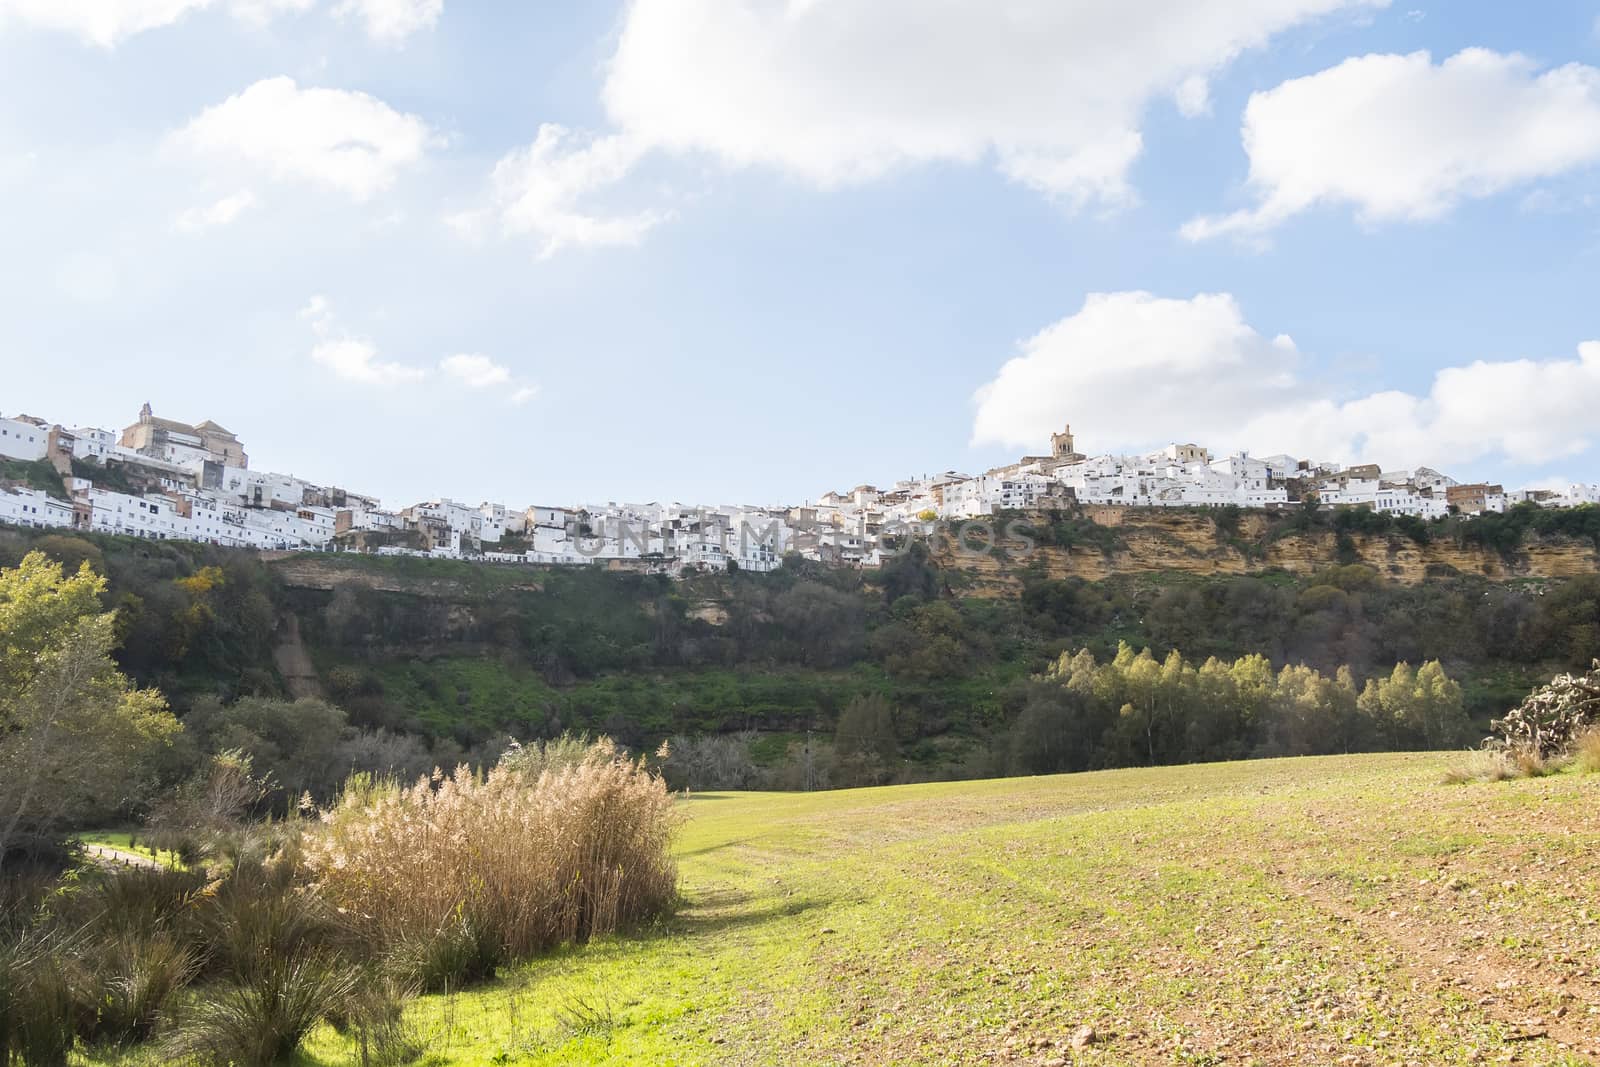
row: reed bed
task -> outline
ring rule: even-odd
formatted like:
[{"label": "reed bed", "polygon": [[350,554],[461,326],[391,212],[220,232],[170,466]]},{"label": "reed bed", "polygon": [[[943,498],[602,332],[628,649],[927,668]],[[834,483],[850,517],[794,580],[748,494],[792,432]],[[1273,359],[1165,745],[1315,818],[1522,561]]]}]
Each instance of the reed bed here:
[{"label": "reed bed", "polygon": [[424,987],[434,988],[480,977],[498,963],[530,957],[559,944],[601,936],[660,914],[673,903],[676,875],[668,847],[676,819],[672,799],[662,779],[603,740],[566,759],[507,759],[483,776],[462,768],[405,785],[356,779],[303,842],[303,863],[314,892],[341,911],[370,944],[381,945]]}]

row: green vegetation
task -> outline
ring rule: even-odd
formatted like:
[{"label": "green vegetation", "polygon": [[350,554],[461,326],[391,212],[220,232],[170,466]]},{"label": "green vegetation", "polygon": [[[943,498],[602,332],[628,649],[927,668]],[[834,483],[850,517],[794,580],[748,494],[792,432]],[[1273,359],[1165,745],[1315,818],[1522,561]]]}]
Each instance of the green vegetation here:
[{"label": "green vegetation", "polygon": [[661,778],[606,743],[563,742],[537,748],[515,748],[481,777],[463,766],[452,776],[405,785],[357,775],[336,805],[315,819],[257,823],[245,817],[267,788],[244,757],[220,755],[207,773],[171,800],[155,830],[193,861],[185,867],[125,867],[101,857],[61,878],[0,878],[0,1060],[36,1067],[67,1063],[70,1057],[237,1067],[267,1067],[295,1058],[307,1036],[327,1021],[364,1063],[413,1063],[427,1047],[404,1022],[404,1005],[419,991],[459,990],[554,947],[607,936],[659,917],[675,900],[676,872],[667,847],[676,816]]},{"label": "green vegetation", "polygon": [[99,610],[105,582],[86,567],[70,577],[41,553],[31,553],[16,569],[0,570],[0,872],[10,863],[50,852],[67,829],[111,814],[138,789],[154,752],[171,741],[180,728],[158,691],[134,688],[116,668],[110,654],[115,642],[113,614]]},{"label": "green vegetation", "polygon": [[[841,712],[858,698],[880,696],[889,706],[898,746],[886,773],[894,781],[978,776],[1006,771],[1016,728],[1043,674],[1066,653],[1112,659],[1123,642],[1163,662],[1176,649],[1196,665],[1263,655],[1273,670],[1302,665],[1329,679],[1348,666],[1357,693],[1401,664],[1436,662],[1463,688],[1462,704],[1477,735],[1535,683],[1600,656],[1600,576],[1507,584],[1455,573],[1404,586],[1363,565],[1330,566],[1314,574],[1124,574],[1093,583],[1024,566],[1019,597],[968,596],[969,576],[940,566],[919,541],[872,574],[791,561],[774,574],[705,574],[682,580],[585,568],[549,569],[357,555],[307,555],[271,564],[250,553],[172,542],[0,530],[0,565],[35,547],[74,567],[84,561],[107,578],[102,606],[116,611],[117,663],[138,685],[159,687],[193,729],[161,771],[168,783],[188,774],[208,752],[241,747],[277,776],[280,802],[302,786],[325,800],[344,773],[492,762],[508,736],[549,739],[569,730],[609,735],[636,751],[652,751],[663,739],[753,733],[767,783],[867,784],[885,779],[873,768],[843,771],[832,752]],[[327,711],[320,769],[283,752],[259,704],[243,724],[218,711],[258,697],[294,720],[275,654],[293,631],[313,667]],[[1203,512],[1222,540],[1252,543],[1298,528],[1363,537],[1392,521],[1368,512],[1293,512],[1271,517],[1214,509]],[[1067,512],[1031,517],[1041,538],[1114,552],[1119,532]],[[1247,732],[1226,748],[1182,742],[1156,752],[1159,760],[1283,754],[1271,737]],[[1148,761],[1151,752],[1088,731],[1069,765],[1095,767]],[[1579,535],[1593,511],[1519,511],[1503,519],[1530,536]],[[1427,744],[1427,739],[1378,731],[1347,739],[1351,748]],[[1479,520],[1427,524],[1430,539],[1465,536]]]},{"label": "green vegetation", "polygon": [[69,498],[60,474],[48,460],[24,461],[0,456],[0,482],[14,482],[28,488],[44,492],[58,499],[65,500]]},{"label": "green vegetation", "polygon": [[[1440,777],[1454,756],[1442,754],[1314,758],[794,795],[722,794],[691,798],[677,845],[683,908],[642,935],[563,950],[467,994],[423,996],[403,1016],[439,1065],[907,1063],[1430,1063],[1520,1062],[1579,1065],[1596,1053],[1592,1018],[1599,901],[1588,864],[1600,778],[1566,775],[1492,785],[1446,786]],[[354,1040],[324,1025],[311,1032],[304,1064],[352,1063]]]},{"label": "green vegetation", "polygon": [[116,829],[100,829],[79,831],[72,836],[79,844],[87,846],[100,846],[121,853],[143,858],[167,867],[181,866],[181,859],[174,850],[154,847],[139,827],[125,827]]},{"label": "green vegetation", "polygon": [[[1004,1058],[1472,1062],[1514,1044],[1528,1054],[1588,1047],[1590,1031],[1558,1009],[1587,989],[1594,880],[1558,853],[1588,847],[1595,776],[1600,744],[1564,700],[1590,701],[1588,681],[1562,677],[1523,706],[1522,723],[1571,725],[1560,762],[1532,749],[1481,774],[1452,770],[1439,755],[1271,761],[780,796],[702,792],[675,804],[667,784],[703,790],[756,784],[793,789],[1383,747],[1442,747],[1471,734],[1469,698],[1508,685],[1519,649],[1566,656],[1600,638],[1600,578],[1518,587],[1455,578],[1400,588],[1362,566],[1221,582],[1172,576],[1091,583],[1033,578],[1017,601],[963,599],[920,544],[872,578],[792,564],[772,575],[710,575],[682,583],[589,571],[529,572],[484,586],[442,575],[282,584],[255,557],[181,546],[52,536],[17,539],[79,563],[74,577],[37,550],[0,574],[0,813],[0,1046],[9,1060],[143,1064],[630,1062],[985,1061]],[[48,866],[75,824],[134,818],[168,868],[89,863],[59,878]],[[1484,682],[1458,686],[1438,657],[1383,663],[1384,650],[1453,640],[1485,649]],[[304,643],[330,697],[285,698],[272,654]],[[531,744],[604,714],[635,752],[654,734],[674,737],[650,758],[568,739]],[[181,727],[142,675],[182,684]]]}]

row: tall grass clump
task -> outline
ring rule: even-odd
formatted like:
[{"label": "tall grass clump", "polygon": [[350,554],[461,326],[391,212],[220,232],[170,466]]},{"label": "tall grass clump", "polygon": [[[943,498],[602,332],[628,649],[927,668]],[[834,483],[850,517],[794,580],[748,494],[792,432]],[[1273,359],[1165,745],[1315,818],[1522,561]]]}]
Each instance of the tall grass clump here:
[{"label": "tall grass clump", "polygon": [[77,994],[76,944],[68,934],[50,928],[29,928],[11,931],[0,943],[0,1062],[45,1065],[65,1064],[76,1037],[82,1009],[81,999]]},{"label": "tall grass clump", "polygon": [[526,958],[562,943],[585,940],[661,914],[672,904],[677,876],[668,851],[675,820],[672,798],[661,778],[605,740],[575,748],[569,741],[550,750],[515,749],[481,777],[465,767],[404,786],[353,778],[339,803],[323,814],[321,826],[305,835],[303,861],[316,893],[353,920],[368,944],[384,945],[401,976],[436,990],[490,975],[499,962]]},{"label": "tall grass clump", "polygon": [[1575,763],[1579,771],[1586,774],[1600,773],[1600,727],[1593,727],[1578,736],[1574,744],[1574,753]]},{"label": "tall grass clump", "polygon": [[304,1036],[326,1015],[338,1009],[358,986],[360,949],[336,912],[301,883],[290,857],[279,855],[268,861],[243,860],[226,877],[208,885],[198,899],[196,922],[208,950],[200,995],[185,1008],[167,1051],[176,1058],[249,1067],[279,1062],[297,1049]]}]

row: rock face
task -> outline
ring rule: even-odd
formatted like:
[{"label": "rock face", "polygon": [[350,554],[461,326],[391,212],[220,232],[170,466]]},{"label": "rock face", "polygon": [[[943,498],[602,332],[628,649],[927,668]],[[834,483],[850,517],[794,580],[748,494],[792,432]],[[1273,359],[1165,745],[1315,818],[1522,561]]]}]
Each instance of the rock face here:
[{"label": "rock face", "polygon": [[[1115,542],[1103,550],[1099,545],[1029,546],[1002,536],[997,551],[980,552],[963,549],[951,533],[940,535],[933,540],[934,558],[941,566],[966,573],[973,581],[969,593],[981,596],[1015,595],[1027,571],[1056,579],[1079,577],[1093,582],[1119,574],[1181,572],[1204,576],[1252,574],[1275,569],[1303,575],[1341,563],[1357,562],[1369,565],[1391,580],[1415,584],[1430,576],[1457,573],[1497,580],[1563,578],[1600,572],[1600,553],[1590,541],[1530,538],[1513,558],[1504,558],[1496,551],[1443,538],[1422,546],[1401,535],[1353,536],[1342,554],[1337,534],[1330,530],[1290,534],[1257,548],[1267,523],[1262,515],[1243,515],[1237,535],[1226,536],[1207,513],[1166,509],[1089,508],[1085,517],[1115,530]],[[968,538],[969,543],[982,545],[982,538]]]},{"label": "rock face", "polygon": [[[363,568],[334,556],[323,556],[311,553],[297,554],[288,553],[264,555],[276,576],[286,587],[327,591],[345,588],[360,588],[381,592],[426,596],[449,600],[471,595],[474,589],[467,582],[448,577],[420,576]],[[502,583],[504,587],[536,591],[544,587],[532,569],[525,573],[518,571],[515,581]]]}]

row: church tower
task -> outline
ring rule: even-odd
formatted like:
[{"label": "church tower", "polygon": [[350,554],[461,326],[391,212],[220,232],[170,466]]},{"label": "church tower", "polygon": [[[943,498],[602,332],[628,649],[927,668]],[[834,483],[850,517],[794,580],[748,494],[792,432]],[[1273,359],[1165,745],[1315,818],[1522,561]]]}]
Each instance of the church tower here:
[{"label": "church tower", "polygon": [[1069,424],[1063,427],[1063,432],[1051,435],[1052,458],[1069,461],[1083,458],[1076,450],[1074,437]]}]

